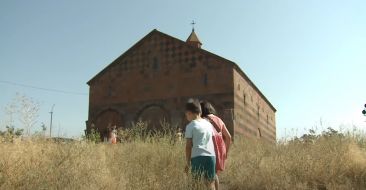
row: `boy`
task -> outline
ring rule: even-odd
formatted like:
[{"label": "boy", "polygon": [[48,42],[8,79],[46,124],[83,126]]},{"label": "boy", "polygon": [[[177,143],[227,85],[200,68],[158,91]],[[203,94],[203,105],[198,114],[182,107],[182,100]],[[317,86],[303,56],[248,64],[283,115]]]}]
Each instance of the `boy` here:
[{"label": "boy", "polygon": [[190,166],[192,174],[195,179],[199,179],[202,173],[205,179],[206,185],[211,189],[215,189],[214,180],[216,174],[215,167],[216,165],[215,160],[215,154],[213,141],[212,137],[213,133],[213,126],[206,120],[201,118],[201,110],[200,101],[191,99],[186,103],[185,114],[187,119],[190,123],[186,127],[185,135],[186,141],[186,161],[185,172],[188,172]]}]

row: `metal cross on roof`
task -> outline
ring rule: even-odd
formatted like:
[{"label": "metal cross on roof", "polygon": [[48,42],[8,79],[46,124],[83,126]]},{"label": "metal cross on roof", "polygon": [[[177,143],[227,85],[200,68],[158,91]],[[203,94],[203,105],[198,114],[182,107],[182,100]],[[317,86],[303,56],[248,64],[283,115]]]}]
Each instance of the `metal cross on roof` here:
[{"label": "metal cross on roof", "polygon": [[192,31],[194,31],[194,26],[196,23],[193,19],[191,24],[192,26]]}]

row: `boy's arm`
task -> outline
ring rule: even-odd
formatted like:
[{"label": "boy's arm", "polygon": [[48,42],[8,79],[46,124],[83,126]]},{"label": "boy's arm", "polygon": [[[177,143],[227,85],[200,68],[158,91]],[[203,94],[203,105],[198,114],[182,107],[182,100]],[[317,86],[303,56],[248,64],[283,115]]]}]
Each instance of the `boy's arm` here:
[{"label": "boy's arm", "polygon": [[189,167],[191,163],[191,159],[192,147],[193,146],[192,142],[192,138],[187,138],[186,141],[186,152],[185,150],[186,154],[185,153],[186,157],[186,168],[187,166]]}]

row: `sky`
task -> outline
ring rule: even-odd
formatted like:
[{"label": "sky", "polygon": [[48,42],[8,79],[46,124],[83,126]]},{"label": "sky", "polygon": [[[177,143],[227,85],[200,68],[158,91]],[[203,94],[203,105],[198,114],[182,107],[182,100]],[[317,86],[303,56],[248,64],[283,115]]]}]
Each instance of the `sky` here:
[{"label": "sky", "polygon": [[[88,115],[88,86],[86,82],[152,30],[156,29],[182,40],[190,35],[192,19],[196,22],[195,31],[203,44],[202,48],[237,63],[276,108],[277,139],[302,134],[313,128],[320,131],[330,126],[337,130],[346,130],[354,127],[358,130],[366,130],[366,117],[361,114],[366,100],[366,0],[240,0],[222,1],[214,0],[188,1],[166,0],[144,1],[101,1],[91,0],[39,1],[1,0],[0,5],[0,130],[4,129],[7,116],[3,110],[14,98],[17,93],[24,94],[40,103],[39,119],[33,130],[39,130],[42,122],[49,126],[51,108],[54,103],[52,136],[78,137],[83,133]],[[22,86],[26,85],[49,90],[44,90]]]}]

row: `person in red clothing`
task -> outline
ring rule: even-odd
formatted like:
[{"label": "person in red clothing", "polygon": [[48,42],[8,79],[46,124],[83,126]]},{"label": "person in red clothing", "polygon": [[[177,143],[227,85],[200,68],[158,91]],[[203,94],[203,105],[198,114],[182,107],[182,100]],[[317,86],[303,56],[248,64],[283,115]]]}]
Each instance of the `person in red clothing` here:
[{"label": "person in red clothing", "polygon": [[109,139],[110,137],[110,143],[115,144],[117,143],[117,133],[116,126],[113,126],[113,128],[110,132]]},{"label": "person in red clothing", "polygon": [[215,186],[215,190],[219,190],[219,183],[218,172],[224,170],[224,167],[225,159],[227,159],[228,153],[229,151],[232,138],[224,123],[219,117],[215,115],[216,111],[213,106],[209,102],[205,101],[201,101],[200,103],[202,112],[202,118],[204,118],[208,120],[214,126],[216,134],[219,133],[222,133],[218,135],[222,135],[224,142],[225,146],[223,150],[227,151],[223,153],[222,160],[220,160],[220,163],[222,163],[221,168],[216,167]]}]

